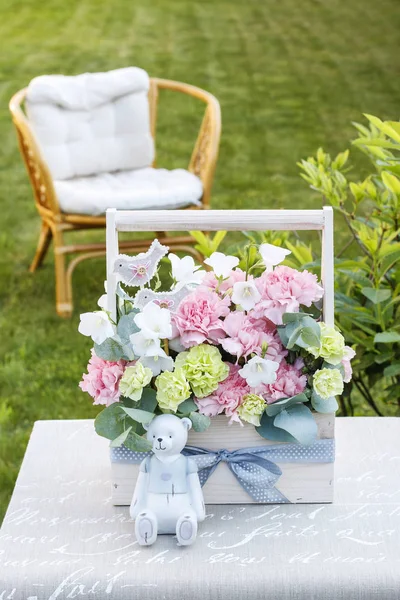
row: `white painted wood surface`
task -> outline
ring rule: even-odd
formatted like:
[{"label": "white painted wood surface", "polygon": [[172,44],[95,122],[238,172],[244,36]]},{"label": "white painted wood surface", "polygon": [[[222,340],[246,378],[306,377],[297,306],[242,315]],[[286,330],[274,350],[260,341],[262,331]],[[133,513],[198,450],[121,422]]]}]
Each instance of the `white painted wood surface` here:
[{"label": "white painted wood surface", "polygon": [[324,226],[322,232],[321,270],[321,279],[323,283],[324,290],[323,305],[323,314],[325,323],[330,326],[334,326],[334,249],[333,226],[333,211],[332,207],[323,207],[324,221]]},{"label": "white painted wood surface", "polygon": [[[334,467],[333,463],[281,463],[282,474],[276,487],[293,503],[329,503],[333,501],[333,477]],[[241,427],[237,425],[228,426],[226,416],[218,416],[212,420],[211,426],[207,431],[200,433],[191,431],[189,435],[188,444],[214,450],[218,450],[224,448],[231,451],[240,448],[248,447],[267,446],[276,443],[261,438],[252,425],[245,425]],[[220,463],[205,485],[203,489],[206,504],[251,504],[255,503],[240,485],[225,463]],[[112,499],[114,505],[130,505],[135,483],[139,469],[139,465],[120,464],[112,463],[111,467],[112,475]],[[314,414],[318,427],[318,438],[323,439],[334,437],[334,415]]]},{"label": "white painted wood surface", "polygon": [[118,254],[118,231],[140,232],[163,231],[188,231],[192,230],[207,231],[216,231],[220,230],[237,231],[257,230],[261,231],[288,230],[322,230],[321,275],[322,283],[325,291],[323,303],[324,320],[328,324],[332,325],[334,321],[334,276],[333,229],[333,211],[331,207],[325,207],[321,210],[204,210],[194,211],[180,210],[160,211],[156,210],[148,211],[118,211],[114,209],[108,209],[106,214],[107,268],[107,306],[114,320],[116,315],[116,278],[113,272],[113,266]]},{"label": "white painted wood surface", "polygon": [[324,210],[201,210],[197,211],[177,210],[151,210],[149,211],[116,211],[116,218],[115,225],[119,231],[129,231],[144,232],[161,230],[166,231],[185,231],[194,230],[217,231],[221,229],[230,231],[255,230],[263,231],[270,230],[323,230],[325,222]]}]

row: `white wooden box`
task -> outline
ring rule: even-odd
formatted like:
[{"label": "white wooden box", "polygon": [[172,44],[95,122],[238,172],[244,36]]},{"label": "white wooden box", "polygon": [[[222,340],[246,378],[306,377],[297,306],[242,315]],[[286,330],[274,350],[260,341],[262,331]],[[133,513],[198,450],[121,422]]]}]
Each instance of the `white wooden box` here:
[{"label": "white wooden box", "polygon": [[[329,503],[333,501],[333,481],[334,463],[277,463],[283,471],[275,487],[292,503]],[[240,448],[265,446],[277,443],[262,439],[253,426],[246,424],[242,427],[237,424],[228,425],[228,418],[222,415],[212,419],[209,429],[202,433],[197,433],[191,430],[189,434],[188,445],[196,446],[218,451],[223,448],[230,451]],[[238,482],[226,463],[221,462],[203,487],[204,498],[206,504],[238,504],[255,503]],[[140,464],[111,463],[112,483],[112,500],[114,505],[130,505]],[[314,414],[318,427],[318,439],[332,439],[334,435],[334,414]]]},{"label": "white wooden box", "polygon": [[[119,253],[118,232],[123,231],[145,232],[154,231],[212,231],[225,230],[229,231],[306,230],[318,230],[322,232],[321,268],[321,278],[324,289],[323,308],[323,319],[329,326],[334,324],[333,233],[333,212],[331,206],[318,210],[211,210],[189,211],[185,210],[169,211],[117,211],[111,208],[107,212],[107,305],[112,317],[116,318],[116,277],[113,272],[114,262]],[[328,503],[333,501],[333,479],[334,463],[286,463],[279,465],[283,471],[276,487],[291,503]],[[260,437],[252,425],[228,426],[226,416],[220,416],[213,419],[210,428],[202,434],[190,431],[188,444],[217,451],[221,449],[234,450],[241,448],[275,444]],[[210,504],[241,504],[254,502],[232,474],[226,463],[221,462],[204,486],[205,503]],[[130,505],[139,465],[112,463],[112,500],[115,505]],[[319,439],[334,439],[334,414],[315,414]]]}]

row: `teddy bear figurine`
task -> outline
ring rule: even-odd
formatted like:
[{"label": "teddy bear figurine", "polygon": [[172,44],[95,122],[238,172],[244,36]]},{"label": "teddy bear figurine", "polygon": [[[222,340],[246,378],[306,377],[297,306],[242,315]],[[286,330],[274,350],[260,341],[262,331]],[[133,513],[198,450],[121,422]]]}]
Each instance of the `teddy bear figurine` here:
[{"label": "teddy bear figurine", "polygon": [[205,520],[205,507],[196,462],[180,453],[187,443],[188,432],[192,425],[190,418],[180,418],[171,414],[164,414],[155,417],[146,427],[148,440],[152,443],[153,455],[147,457],[142,461],[130,509],[131,518],[135,520],[135,532],[138,543],[143,546],[150,545],[156,541],[158,534],[176,534],[180,546],[190,545],[196,540],[198,522]]}]

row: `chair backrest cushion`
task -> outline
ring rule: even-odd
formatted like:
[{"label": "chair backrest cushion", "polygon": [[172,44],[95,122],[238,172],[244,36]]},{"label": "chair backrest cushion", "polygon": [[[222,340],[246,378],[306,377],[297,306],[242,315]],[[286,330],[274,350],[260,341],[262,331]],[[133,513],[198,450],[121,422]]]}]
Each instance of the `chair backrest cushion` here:
[{"label": "chair backrest cushion", "polygon": [[52,75],[40,76],[32,80],[28,87],[26,98],[26,107],[27,115],[40,149],[54,179],[61,180],[107,172],[136,169],[150,166],[154,158],[154,143],[151,135],[148,97],[149,83],[148,74],[140,68],[130,67],[103,73],[87,73],[76,76]]}]

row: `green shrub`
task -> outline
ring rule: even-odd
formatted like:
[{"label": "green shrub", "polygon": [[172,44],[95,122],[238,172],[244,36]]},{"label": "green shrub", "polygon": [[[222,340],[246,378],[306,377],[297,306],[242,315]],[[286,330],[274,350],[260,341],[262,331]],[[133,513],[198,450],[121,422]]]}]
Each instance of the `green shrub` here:
[{"label": "green shrub", "polygon": [[[349,151],[342,152],[333,159],[320,148],[314,157],[299,162],[303,177],[313,189],[322,194],[324,203],[328,202],[343,219],[348,229],[349,239],[336,254],[335,266],[336,300],[336,318],[348,344],[356,349],[357,357],[354,361],[353,387],[342,401],[342,410],[346,415],[353,412],[352,396],[356,390],[376,414],[392,414],[400,409],[400,213],[400,122],[384,121],[368,115],[369,127],[355,123],[359,136],[353,141],[353,145],[364,152],[372,162],[374,169],[364,180],[350,182],[347,175]],[[310,247],[297,240],[295,257],[303,261],[298,252],[303,252],[305,257],[314,261],[314,255]]]}]

